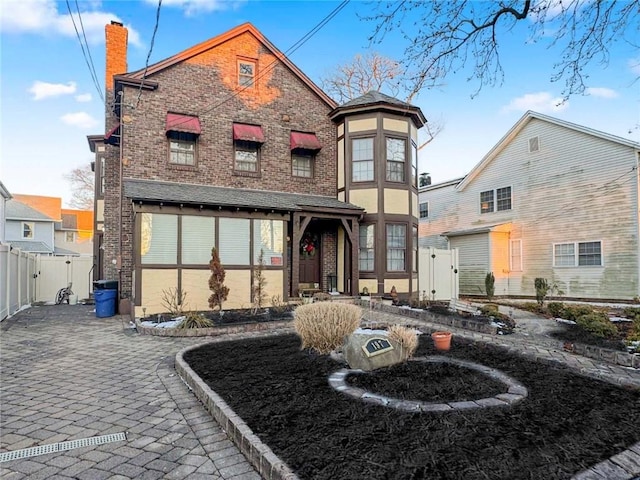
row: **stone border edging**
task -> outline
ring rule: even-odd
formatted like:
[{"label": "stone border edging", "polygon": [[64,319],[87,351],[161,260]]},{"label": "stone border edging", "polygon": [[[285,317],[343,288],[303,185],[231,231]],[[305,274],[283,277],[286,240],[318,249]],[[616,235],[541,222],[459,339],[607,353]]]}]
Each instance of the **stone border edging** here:
[{"label": "stone border edging", "polygon": [[[369,302],[358,300],[357,304],[367,311],[371,306],[373,310],[377,310],[382,312],[439,324],[492,335],[497,335],[498,328],[474,320],[449,317],[419,309],[410,309],[384,305],[377,303],[369,306]],[[620,366],[640,369],[640,354],[613,350],[596,346],[550,339],[549,346],[557,349]]]},{"label": "stone border edging", "polygon": [[192,391],[225,432],[229,438],[265,480],[300,480],[288,466],[274,454],[272,450],[257,437],[248,426],[229,406],[220,396],[216,393],[192,370],[183,357],[186,352],[202,346],[202,344],[185,348],[176,354],[175,368],[178,374]]},{"label": "stone border edging", "polygon": [[437,355],[424,357],[413,357],[408,361],[427,363],[450,363],[457,366],[474,370],[502,383],[508,387],[507,392],[498,394],[490,397],[466,401],[444,402],[431,402],[416,400],[405,400],[386,396],[366,391],[361,388],[351,386],[345,381],[350,374],[361,374],[368,373],[361,370],[343,368],[332,373],[329,377],[329,384],[335,390],[358,400],[406,412],[443,412],[476,408],[501,407],[510,406],[521,401],[528,396],[528,389],[515,379],[497,369],[476,363]]},{"label": "stone border edging", "polygon": [[187,329],[149,327],[141,325],[140,321],[136,317],[135,322],[138,333],[145,335],[169,337],[189,337],[212,336],[219,336],[229,334],[274,330],[292,326],[293,319],[263,322],[224,325],[212,327]]}]

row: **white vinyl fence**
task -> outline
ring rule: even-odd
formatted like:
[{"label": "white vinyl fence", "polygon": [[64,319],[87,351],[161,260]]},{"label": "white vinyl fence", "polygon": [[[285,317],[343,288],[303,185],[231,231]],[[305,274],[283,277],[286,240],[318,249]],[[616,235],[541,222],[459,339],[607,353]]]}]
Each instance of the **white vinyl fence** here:
[{"label": "white vinyl fence", "polygon": [[57,292],[72,282],[72,290],[79,299],[83,299],[88,298],[92,288],[92,276],[93,256],[46,256],[42,255],[38,257],[37,266],[36,301],[49,302],[55,301]]},{"label": "white vinyl fence", "polygon": [[458,249],[453,249],[447,250],[428,247],[429,248],[420,248],[418,256],[419,262],[419,286],[420,298],[433,301],[448,301],[452,299],[458,298],[459,293],[458,256]]},{"label": "white vinyl fence", "polygon": [[36,269],[37,255],[21,251],[20,249],[12,247],[3,243],[0,247],[0,321],[13,314],[24,306],[29,305],[35,300],[36,290]]}]

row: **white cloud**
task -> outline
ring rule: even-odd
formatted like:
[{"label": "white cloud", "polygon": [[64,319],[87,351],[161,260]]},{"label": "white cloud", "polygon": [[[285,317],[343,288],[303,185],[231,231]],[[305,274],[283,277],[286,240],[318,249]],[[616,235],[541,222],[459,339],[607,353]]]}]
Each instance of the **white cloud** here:
[{"label": "white cloud", "polygon": [[[29,33],[43,35],[58,34],[73,38],[77,36],[71,17],[66,10],[58,12],[58,6],[62,7],[64,3],[53,0],[2,0],[2,7],[0,17],[0,31],[10,33]],[[117,15],[99,10],[99,4],[92,2],[80,2],[82,9],[91,8],[92,10],[81,10],[82,22],[88,42],[92,44],[97,44],[104,41],[104,26],[113,20],[123,22]],[[142,46],[138,32],[128,25],[129,35],[129,42],[133,45],[140,47]],[[79,32],[81,28],[77,12],[73,16]]]},{"label": "white cloud", "polygon": [[74,113],[69,113],[62,116],[61,119],[65,124],[83,129],[87,129],[92,128],[98,125],[97,120],[92,117],[92,116],[85,112],[76,112]]},{"label": "white cloud", "polygon": [[[184,10],[186,16],[190,16],[201,13],[206,13],[231,9],[235,9],[246,2],[246,0],[163,0],[162,6],[175,7],[180,8]],[[159,0],[145,0],[148,4],[157,6]]]},{"label": "white cloud", "polygon": [[585,89],[585,94],[591,96],[607,99],[618,98],[618,93],[614,90],[608,88],[602,87],[590,87]]},{"label": "white cloud", "polygon": [[35,81],[28,91],[33,94],[33,100],[41,100],[46,98],[72,94],[76,92],[76,82],[69,82],[66,84],[57,83],[57,84],[39,81]]},{"label": "white cloud", "polygon": [[568,107],[569,101],[563,101],[562,97],[554,97],[550,92],[539,92],[537,93],[530,93],[514,99],[507,105],[502,108],[502,112],[517,111],[526,112],[524,111],[532,110],[540,113],[557,112],[564,110]]},{"label": "white cloud", "polygon": [[92,95],[89,93],[83,93],[85,94],[80,94],[75,96],[76,101],[81,102],[90,102],[92,99]]}]

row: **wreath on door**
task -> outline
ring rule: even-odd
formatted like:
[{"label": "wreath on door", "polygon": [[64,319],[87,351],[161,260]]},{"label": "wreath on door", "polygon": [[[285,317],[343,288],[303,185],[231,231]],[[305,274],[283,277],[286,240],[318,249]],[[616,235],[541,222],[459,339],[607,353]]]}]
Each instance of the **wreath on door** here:
[{"label": "wreath on door", "polygon": [[316,236],[309,234],[305,234],[302,239],[300,245],[300,251],[301,255],[305,256],[312,257],[316,254],[318,247],[318,240]]}]

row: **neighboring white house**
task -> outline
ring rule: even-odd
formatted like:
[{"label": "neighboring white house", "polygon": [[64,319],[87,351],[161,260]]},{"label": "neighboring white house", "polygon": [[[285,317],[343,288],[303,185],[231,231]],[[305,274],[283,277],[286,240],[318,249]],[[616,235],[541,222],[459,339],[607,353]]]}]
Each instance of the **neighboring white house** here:
[{"label": "neighboring white house", "polygon": [[485,295],[485,275],[492,271],[495,277],[495,294],[507,296],[535,296],[534,279],[540,276],[557,285],[566,298],[603,299],[632,299],[640,294],[640,266],[638,172],[640,144],[618,137],[534,112],[527,112],[484,158],[463,178],[421,188],[419,193],[420,213],[420,247],[459,248],[460,295]]},{"label": "neighboring white house", "polygon": [[12,196],[0,180],[0,244],[5,241],[5,234],[6,212],[6,202],[13,197]]},{"label": "neighboring white house", "polygon": [[25,204],[14,199],[9,199],[5,204],[6,211],[5,234],[7,242],[23,251],[33,253],[50,254],[54,254],[54,220],[46,215]]}]

